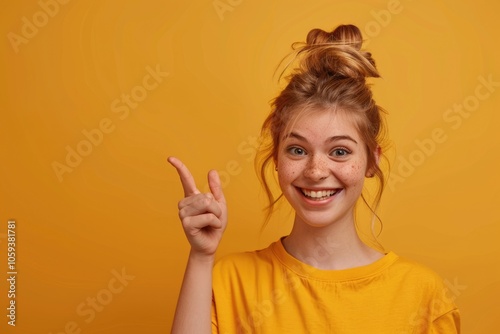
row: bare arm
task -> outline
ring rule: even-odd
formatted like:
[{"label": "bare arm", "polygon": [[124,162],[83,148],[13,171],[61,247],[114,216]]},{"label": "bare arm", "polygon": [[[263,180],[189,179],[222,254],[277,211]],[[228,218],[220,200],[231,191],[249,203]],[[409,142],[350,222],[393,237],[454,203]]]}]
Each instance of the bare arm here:
[{"label": "bare arm", "polygon": [[200,193],[191,174],[187,168],[180,160],[171,157],[167,160],[176,168],[181,180],[185,197],[179,203],[179,215],[187,238],[191,246],[189,257],[175,313],[172,329],[173,334],[211,333],[212,270],[216,251],[227,223],[227,209],[218,174],[214,171],[209,172],[208,177],[210,193],[204,194]]},{"label": "bare arm", "polygon": [[172,330],[172,334],[183,333],[211,333],[211,309],[212,287],[212,275],[213,259],[201,257],[191,251],[188,261],[177,305]]}]

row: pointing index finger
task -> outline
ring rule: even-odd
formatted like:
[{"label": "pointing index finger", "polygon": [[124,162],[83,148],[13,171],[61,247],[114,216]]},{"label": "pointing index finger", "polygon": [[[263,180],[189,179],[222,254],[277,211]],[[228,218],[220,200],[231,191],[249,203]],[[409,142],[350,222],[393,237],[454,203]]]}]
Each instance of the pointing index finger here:
[{"label": "pointing index finger", "polygon": [[188,168],[178,159],[174,157],[169,157],[167,160],[172,166],[176,168],[181,181],[184,192],[185,197],[197,194],[201,193],[197,188],[193,177]]}]

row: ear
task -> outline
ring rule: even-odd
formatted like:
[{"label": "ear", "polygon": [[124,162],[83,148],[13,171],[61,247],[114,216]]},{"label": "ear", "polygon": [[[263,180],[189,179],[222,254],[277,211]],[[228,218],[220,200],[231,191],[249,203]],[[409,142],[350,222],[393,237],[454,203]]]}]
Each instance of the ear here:
[{"label": "ear", "polygon": [[374,157],[375,166],[371,166],[373,167],[367,169],[365,176],[370,178],[375,176],[375,167],[379,165],[380,158],[382,153],[381,147],[379,146],[377,146],[373,153]]},{"label": "ear", "polygon": [[380,159],[382,152],[381,148],[380,146],[376,146],[378,147],[376,148],[374,153],[376,165],[377,167],[379,164]]}]

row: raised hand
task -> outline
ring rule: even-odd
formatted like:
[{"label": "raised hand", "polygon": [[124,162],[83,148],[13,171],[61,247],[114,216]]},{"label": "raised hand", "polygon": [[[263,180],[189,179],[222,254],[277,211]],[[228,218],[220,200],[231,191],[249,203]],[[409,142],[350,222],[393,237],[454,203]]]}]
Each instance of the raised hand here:
[{"label": "raised hand", "polygon": [[201,193],[197,188],[193,176],[185,165],[178,159],[174,157],[169,157],[167,161],[176,168],[181,181],[185,197],[178,204],[180,218],[187,238],[191,246],[191,251],[204,255],[214,255],[219,244],[227,224],[227,207],[225,198],[223,193],[219,176],[217,172],[213,170],[208,173],[208,181],[210,189],[210,193]]}]

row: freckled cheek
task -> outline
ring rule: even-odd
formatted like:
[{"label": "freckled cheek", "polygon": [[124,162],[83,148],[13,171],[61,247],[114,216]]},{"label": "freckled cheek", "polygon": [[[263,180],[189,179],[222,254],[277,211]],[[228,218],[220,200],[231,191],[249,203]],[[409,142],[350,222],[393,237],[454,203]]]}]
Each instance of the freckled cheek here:
[{"label": "freckled cheek", "polygon": [[297,173],[298,172],[292,169],[279,169],[278,172],[278,176],[280,183],[287,183],[292,182],[296,177]]},{"label": "freckled cheek", "polygon": [[342,179],[343,183],[347,184],[348,185],[354,185],[358,183],[362,183],[363,180],[364,182],[365,174],[365,168],[363,164],[359,163],[360,164],[353,164],[346,166],[339,171],[338,173],[338,177]]},{"label": "freckled cheek", "polygon": [[283,180],[292,178],[298,175],[299,169],[300,168],[297,164],[292,161],[291,161],[284,156],[279,154],[277,162],[278,170],[277,169],[279,180],[283,179]]},{"label": "freckled cheek", "polygon": [[279,183],[281,187],[288,186],[296,180],[300,173],[299,167],[292,164],[288,164],[284,162],[280,163],[278,163],[278,169],[277,173]]}]

